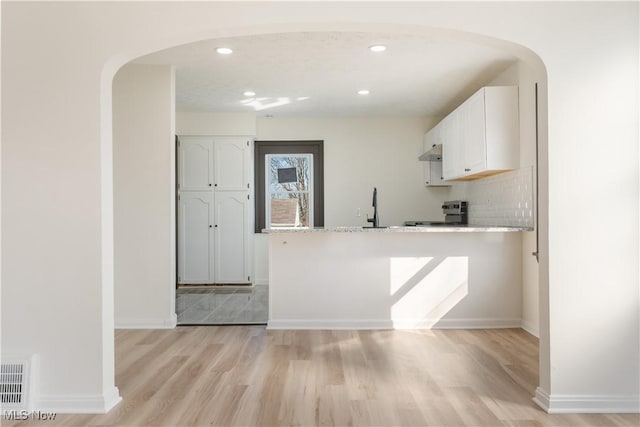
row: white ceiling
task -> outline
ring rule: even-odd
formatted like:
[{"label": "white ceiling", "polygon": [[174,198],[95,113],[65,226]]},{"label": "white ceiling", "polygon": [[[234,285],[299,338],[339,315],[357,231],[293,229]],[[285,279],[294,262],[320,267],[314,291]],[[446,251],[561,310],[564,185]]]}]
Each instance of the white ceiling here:
[{"label": "white ceiling", "polygon": [[[364,33],[310,32],[262,35],[202,41],[165,50],[140,58],[133,62],[149,64],[173,64],[176,68],[176,111],[248,112],[255,111],[260,115],[289,116],[343,116],[347,115],[390,116],[443,116],[517,60],[514,56],[493,48],[464,42],[414,36]],[[242,93],[248,90],[254,91],[260,104],[284,104],[261,109]],[[374,44],[384,44],[388,49],[382,53],[373,53],[367,48]],[[231,47],[235,51],[230,55],[217,55],[215,47]],[[371,90],[368,96],[356,95],[359,89]]]}]

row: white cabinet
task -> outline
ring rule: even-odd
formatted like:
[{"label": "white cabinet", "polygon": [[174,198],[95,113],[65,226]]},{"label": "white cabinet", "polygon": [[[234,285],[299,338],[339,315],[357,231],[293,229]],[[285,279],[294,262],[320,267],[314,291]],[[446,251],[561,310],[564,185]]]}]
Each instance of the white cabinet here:
[{"label": "white cabinet", "polygon": [[248,138],[226,137],[217,137],[214,139],[215,185],[216,190],[224,190],[235,191],[248,190],[250,173],[249,172],[249,151],[250,141]]},{"label": "white cabinet", "polygon": [[183,141],[181,137],[178,155],[179,160],[178,173],[178,181],[180,191],[208,191],[213,184],[214,179],[213,170],[213,158],[214,146],[213,139],[209,137],[185,137]]},{"label": "white cabinet", "polygon": [[519,168],[519,130],[518,89],[514,86],[501,86],[499,87],[485,87],[478,91],[443,120],[443,173],[445,180],[471,180]]},{"label": "white cabinet", "polygon": [[214,215],[212,192],[186,192],[180,195],[179,206],[178,265],[180,283],[197,284],[213,283],[214,273],[212,259],[214,251],[213,232],[212,228]]},{"label": "white cabinet", "polygon": [[442,171],[443,166],[441,161],[425,161],[424,170],[424,175],[425,185],[430,187],[439,186],[451,186],[451,183],[445,182]]},{"label": "white cabinet", "polygon": [[459,127],[461,134],[460,142],[462,143],[462,148],[460,158],[463,166],[463,170],[465,174],[477,172],[486,170],[487,163],[485,115],[484,101],[485,99],[484,95],[485,91],[480,91],[467,100],[461,109],[459,114]]},{"label": "white cabinet", "polygon": [[451,184],[444,181],[442,170],[443,172],[442,157],[442,146],[441,142],[442,138],[442,126],[436,126],[425,134],[424,141],[424,147],[425,155],[419,157],[422,160],[424,165],[424,184],[429,187],[442,186],[451,186]]},{"label": "white cabinet", "polygon": [[246,191],[233,192],[227,191],[216,192],[215,199],[215,247],[216,283],[248,282],[248,261],[247,254],[249,241],[248,237],[249,231],[246,226],[249,216],[249,202]]},{"label": "white cabinet", "polygon": [[462,151],[459,139],[458,111],[454,111],[441,122],[443,128],[442,132],[443,148],[443,175],[445,180],[451,179],[452,177],[457,176],[460,169],[463,169],[461,158]]},{"label": "white cabinet", "polygon": [[178,283],[183,284],[226,283],[250,283],[250,266],[249,235],[252,228],[250,222],[250,161],[251,137],[188,136],[179,137],[178,162],[178,197],[179,201],[178,220]]}]

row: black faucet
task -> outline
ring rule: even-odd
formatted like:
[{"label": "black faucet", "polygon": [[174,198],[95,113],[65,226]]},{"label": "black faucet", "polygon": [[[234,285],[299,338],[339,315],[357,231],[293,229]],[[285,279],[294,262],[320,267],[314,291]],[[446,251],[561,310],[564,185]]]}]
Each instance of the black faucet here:
[{"label": "black faucet", "polygon": [[372,205],[374,209],[374,211],[373,218],[369,218],[367,214],[367,222],[368,222],[372,223],[372,227],[375,228],[379,228],[379,222],[377,210],[377,188],[374,187],[373,192],[373,196]]}]

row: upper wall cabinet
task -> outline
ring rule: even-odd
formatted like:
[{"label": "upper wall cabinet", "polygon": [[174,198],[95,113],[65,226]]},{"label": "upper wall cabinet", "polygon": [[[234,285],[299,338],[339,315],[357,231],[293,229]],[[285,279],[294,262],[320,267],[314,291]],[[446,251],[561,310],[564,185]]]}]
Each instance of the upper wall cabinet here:
[{"label": "upper wall cabinet", "polygon": [[211,189],[229,191],[245,191],[249,189],[250,179],[250,139],[242,137],[196,136],[182,136],[179,147],[180,152],[178,156],[180,160],[178,181],[181,191],[206,191]]},{"label": "upper wall cabinet", "polygon": [[449,115],[438,125],[442,127],[443,153],[443,175],[445,180],[472,180],[519,168],[519,131],[518,88],[515,86],[483,87]]},{"label": "upper wall cabinet", "polygon": [[423,161],[424,166],[424,182],[426,186],[431,187],[451,186],[451,183],[445,182],[443,177],[442,154],[442,126],[436,126],[435,128],[425,134],[424,139],[424,148],[425,154],[418,158]]},{"label": "upper wall cabinet", "polygon": [[250,144],[249,139],[244,139],[236,137],[215,137],[215,153],[214,157],[215,165],[215,184],[216,190],[241,191],[248,189],[250,173],[249,169],[250,157]]},{"label": "upper wall cabinet", "polygon": [[178,157],[180,163],[178,169],[179,175],[178,180],[181,191],[209,191],[213,185],[214,177],[213,171],[214,147],[214,143],[211,137],[196,137],[181,138]]}]

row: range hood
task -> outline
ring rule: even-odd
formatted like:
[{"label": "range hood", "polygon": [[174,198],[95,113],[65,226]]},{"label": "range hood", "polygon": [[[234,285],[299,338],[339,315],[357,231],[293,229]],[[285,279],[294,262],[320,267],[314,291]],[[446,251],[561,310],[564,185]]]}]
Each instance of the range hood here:
[{"label": "range hood", "polygon": [[442,161],[442,144],[434,144],[432,148],[417,158],[421,161]]}]

